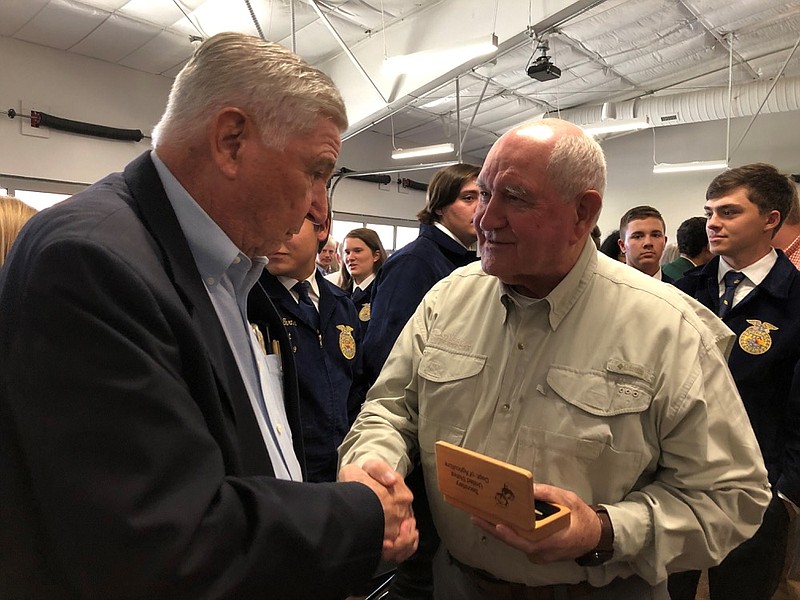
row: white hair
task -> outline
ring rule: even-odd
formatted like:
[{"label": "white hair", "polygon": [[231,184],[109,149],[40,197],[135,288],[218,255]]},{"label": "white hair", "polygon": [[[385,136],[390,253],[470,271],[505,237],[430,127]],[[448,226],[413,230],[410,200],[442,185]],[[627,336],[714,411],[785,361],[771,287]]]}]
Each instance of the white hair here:
[{"label": "white hair", "polygon": [[547,169],[550,181],[565,201],[573,201],[581,194],[588,190],[595,190],[602,196],[606,188],[607,169],[606,162],[602,148],[593,138],[582,133],[575,135],[563,135],[556,142],[549,158]]},{"label": "white hair", "polygon": [[152,133],[153,145],[157,147],[159,142],[186,143],[201,135],[217,111],[228,106],[238,107],[254,120],[267,144],[281,149],[290,135],[308,132],[315,125],[317,116],[323,115],[331,118],[342,132],[347,126],[346,110],[339,91],[329,77],[280,45],[244,34],[229,32],[216,35],[203,42],[175,79],[164,114]]}]

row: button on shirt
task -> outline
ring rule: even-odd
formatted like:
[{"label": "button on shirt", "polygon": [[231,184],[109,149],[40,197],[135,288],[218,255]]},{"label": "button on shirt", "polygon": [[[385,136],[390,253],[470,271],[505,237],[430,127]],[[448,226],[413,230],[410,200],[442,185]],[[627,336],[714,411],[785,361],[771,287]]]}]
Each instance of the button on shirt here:
[{"label": "button on shirt", "polygon": [[220,228],[194,200],[172,174],[153,150],[151,156],[188,244],[230,346],[243,380],[277,479],[302,480],[302,470],[293,448],[291,430],[288,425],[283,398],[279,358],[275,355],[266,356],[247,321],[246,306],[248,293],[256,282],[267,262],[266,257],[257,257],[252,261],[240,251]]}]

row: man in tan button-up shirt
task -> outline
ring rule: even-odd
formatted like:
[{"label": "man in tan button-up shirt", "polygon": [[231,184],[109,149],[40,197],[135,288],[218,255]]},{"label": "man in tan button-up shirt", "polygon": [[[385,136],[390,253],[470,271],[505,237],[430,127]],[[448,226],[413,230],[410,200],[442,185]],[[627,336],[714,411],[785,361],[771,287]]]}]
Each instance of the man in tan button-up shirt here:
[{"label": "man in tan button-up shirt", "polygon": [[[668,285],[598,255],[588,236],[598,217],[605,183],[605,162],[599,146],[574,125],[549,118],[507,133],[493,146],[479,177],[481,200],[475,218],[482,261],[458,270],[433,288],[404,329],[353,428],[339,450],[342,465],[380,458],[403,474],[409,470],[412,454],[419,452],[435,521],[443,542],[435,567],[436,599],[531,598],[666,598],[666,573],[716,564],[757,529],[770,496],[764,464],[725,360],[733,335],[710,312]],[[568,506],[572,510],[570,527],[534,543],[509,526],[487,523],[446,504],[437,489],[433,446],[441,439],[533,470],[536,498]]]}]

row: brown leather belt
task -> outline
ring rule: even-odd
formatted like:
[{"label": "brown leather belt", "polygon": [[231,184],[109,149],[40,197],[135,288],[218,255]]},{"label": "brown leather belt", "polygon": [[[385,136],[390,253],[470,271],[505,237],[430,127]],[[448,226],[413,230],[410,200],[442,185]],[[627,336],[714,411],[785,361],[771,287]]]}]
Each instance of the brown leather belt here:
[{"label": "brown leather belt", "polygon": [[[495,600],[560,600],[564,598],[571,600],[583,598],[597,592],[599,588],[591,585],[586,581],[575,584],[557,584],[532,587],[522,584],[498,579],[485,571],[468,566],[458,561],[450,555],[450,559],[471,581],[486,597]],[[616,579],[603,588],[607,589],[624,580]]]}]

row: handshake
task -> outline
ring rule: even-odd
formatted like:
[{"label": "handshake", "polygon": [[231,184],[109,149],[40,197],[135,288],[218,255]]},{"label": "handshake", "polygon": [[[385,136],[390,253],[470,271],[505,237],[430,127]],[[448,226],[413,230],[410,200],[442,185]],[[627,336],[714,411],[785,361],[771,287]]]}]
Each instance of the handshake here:
[{"label": "handshake", "polygon": [[382,558],[387,561],[401,562],[413,555],[417,548],[419,537],[411,504],[413,497],[402,476],[383,461],[372,459],[367,461],[360,467],[354,464],[346,465],[340,470],[338,480],[344,482],[358,482],[367,486],[379,497],[384,513],[384,534]]}]

